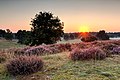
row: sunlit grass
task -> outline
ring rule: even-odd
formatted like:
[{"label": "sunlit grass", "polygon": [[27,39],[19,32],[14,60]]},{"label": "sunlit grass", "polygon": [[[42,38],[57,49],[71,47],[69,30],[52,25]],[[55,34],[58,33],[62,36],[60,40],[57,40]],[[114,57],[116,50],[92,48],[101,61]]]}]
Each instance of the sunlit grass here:
[{"label": "sunlit grass", "polygon": [[[0,66],[0,80],[14,80],[12,79],[19,80],[120,80],[120,56],[118,55],[114,55],[105,59],[106,60],[101,60],[79,61],[73,61],[69,59],[67,55],[68,55],[69,52],[61,52],[63,53],[55,54],[54,54],[42,56],[40,57],[42,58],[44,62],[44,66],[43,70],[38,72],[31,75],[25,76],[20,76],[14,77],[10,76],[6,70],[5,65],[5,63],[1,63]],[[14,47],[23,46],[23,45],[18,44],[14,42],[8,42],[9,44],[2,42],[0,46],[1,46],[2,49],[6,49],[10,47],[9,46]],[[4,47],[5,44],[8,45],[8,47]]]},{"label": "sunlit grass", "polygon": [[[43,71],[41,72],[39,72],[29,76],[22,76],[25,80],[32,80],[33,76],[35,80],[39,79],[41,80],[41,77],[43,80],[47,79],[45,80],[119,80],[120,78],[120,64],[119,59],[120,61],[120,56],[116,56],[109,58],[104,59],[106,60],[102,60],[92,61],[94,60],[86,61],[75,61],[77,62],[72,61],[68,58],[67,57],[68,52],[65,52],[57,54],[42,56],[42,57],[45,63],[45,66]],[[22,77],[20,76],[16,78],[19,80],[22,79],[20,78]]]},{"label": "sunlit grass", "polygon": [[10,41],[4,40],[0,40],[0,51],[2,49],[15,48],[25,47],[25,45],[18,44],[16,41]]}]

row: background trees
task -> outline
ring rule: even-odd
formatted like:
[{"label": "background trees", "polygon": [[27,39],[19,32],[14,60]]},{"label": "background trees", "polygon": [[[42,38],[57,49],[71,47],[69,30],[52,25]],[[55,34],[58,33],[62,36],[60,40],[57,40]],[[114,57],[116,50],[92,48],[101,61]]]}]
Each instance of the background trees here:
[{"label": "background trees", "polygon": [[5,31],[5,30],[0,29],[0,37],[3,37],[1,38],[5,37],[6,32]]},{"label": "background trees", "polygon": [[109,36],[108,36],[106,32],[105,34],[105,30],[101,30],[97,33],[96,37],[100,40],[109,40]]},{"label": "background trees", "polygon": [[31,29],[32,39],[31,37],[32,41],[31,39],[31,45],[38,45],[43,43],[48,44],[56,43],[57,40],[60,39],[61,35],[62,37],[64,33],[63,30],[63,23],[61,23],[59,18],[54,16],[53,15],[52,13],[48,12],[41,12],[38,14],[36,14],[34,20],[33,18],[31,22],[32,28]]},{"label": "background trees", "polygon": [[29,45],[30,44],[31,36],[31,31],[22,30],[18,30],[18,32],[16,34],[16,38],[18,39],[18,43]]},{"label": "background trees", "polygon": [[11,33],[10,29],[6,29],[5,38],[7,40],[12,40],[13,36],[12,31]]}]

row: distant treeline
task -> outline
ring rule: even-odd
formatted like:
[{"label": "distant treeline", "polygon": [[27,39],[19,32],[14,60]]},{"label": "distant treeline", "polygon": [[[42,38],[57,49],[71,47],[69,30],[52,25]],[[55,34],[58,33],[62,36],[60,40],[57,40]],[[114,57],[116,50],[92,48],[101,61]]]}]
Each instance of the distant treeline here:
[{"label": "distant treeline", "polygon": [[[9,30],[11,29],[8,29],[4,30],[0,29],[0,38],[4,38],[8,40],[17,39],[19,40],[18,43],[25,43],[23,42],[27,43],[28,40],[26,39],[30,38],[31,32],[32,31],[22,30],[18,30],[17,33],[11,33],[13,32]],[[75,32],[73,33],[64,33],[63,37],[61,37],[62,39],[67,40],[77,39],[81,38],[81,32]],[[120,37],[120,32],[110,32],[106,34],[111,38],[118,37]],[[88,33],[95,36],[98,32],[90,32]]]},{"label": "distant treeline", "polygon": [[[82,37],[81,32],[75,32],[73,33],[64,33],[63,39],[64,38],[66,40],[68,40],[80,38]],[[108,32],[110,33],[105,33],[111,38],[120,37],[120,32]],[[93,35],[93,36],[97,35],[98,32],[89,32],[89,34]]]},{"label": "distant treeline", "polygon": [[12,40],[14,38],[14,34],[9,30],[11,29],[8,29],[4,30],[0,29],[0,38],[5,38],[7,40]]}]

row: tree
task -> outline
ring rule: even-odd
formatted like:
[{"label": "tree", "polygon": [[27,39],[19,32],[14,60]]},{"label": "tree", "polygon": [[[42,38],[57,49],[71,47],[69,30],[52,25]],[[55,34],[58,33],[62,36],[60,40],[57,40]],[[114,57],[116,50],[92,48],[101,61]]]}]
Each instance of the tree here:
[{"label": "tree", "polygon": [[0,37],[4,38],[6,33],[5,30],[0,29]]},{"label": "tree", "polygon": [[48,12],[39,12],[39,14],[36,14],[34,19],[32,19],[31,24],[32,25],[31,32],[32,36],[31,45],[39,45],[43,43],[47,44],[51,44],[56,43],[57,40],[60,39],[61,35],[62,37],[64,33],[63,30],[63,23],[61,23],[59,18],[54,16],[53,15],[52,13]]},{"label": "tree", "polygon": [[16,34],[17,40],[18,38],[18,43],[29,45],[30,44],[31,36],[31,31],[22,30],[18,30],[18,32]]},{"label": "tree", "polygon": [[97,39],[97,38],[89,33],[81,33],[81,41],[86,42],[90,42],[98,40]]},{"label": "tree", "polygon": [[11,31],[9,30],[11,29],[6,29],[5,39],[8,40],[12,40],[13,36]]},{"label": "tree", "polygon": [[105,33],[105,30],[101,30],[96,34],[98,35],[96,35],[99,40],[109,40],[109,36]]}]

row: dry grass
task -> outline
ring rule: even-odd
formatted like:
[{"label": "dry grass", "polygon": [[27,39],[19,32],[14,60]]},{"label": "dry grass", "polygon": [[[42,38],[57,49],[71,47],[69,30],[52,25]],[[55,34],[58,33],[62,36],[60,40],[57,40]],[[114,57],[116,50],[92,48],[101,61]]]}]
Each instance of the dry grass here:
[{"label": "dry grass", "polygon": [[107,58],[106,59],[101,61],[100,60],[80,61],[75,61],[75,62],[68,59],[67,56],[68,52],[64,52],[62,53],[57,54],[42,56],[43,60],[44,58],[45,65],[44,70],[41,72],[36,73],[28,76],[19,76],[15,79],[20,80],[21,80],[21,77],[24,80],[119,80],[120,78],[120,56],[115,55],[111,57]]},{"label": "dry grass", "polygon": [[[63,51],[63,52],[55,54],[41,56],[44,62],[44,65],[43,70],[33,74],[25,76],[21,76],[13,77],[7,72],[5,67],[5,63],[1,63],[0,66],[0,80],[14,80],[12,79],[19,80],[120,80],[120,55],[112,55],[108,57],[103,60],[97,60],[79,61],[73,61],[68,58],[68,52]],[[97,42],[87,43],[76,43],[71,45],[73,45],[72,48],[73,48],[79,45],[79,47],[82,49],[91,47],[91,46],[95,47],[93,45],[97,46],[101,46],[106,44],[107,42],[109,45],[108,41],[103,42],[101,41],[95,41]],[[7,61],[8,60],[13,57],[15,57],[13,53],[11,53],[6,55],[8,55]],[[113,43],[119,46],[120,45],[120,41],[112,41],[109,43]],[[10,43],[10,45],[13,45],[13,43]],[[5,49],[8,47],[2,47]],[[1,44],[7,44],[5,43],[7,42],[3,43]],[[17,47],[15,44],[14,47]],[[79,44],[84,44],[82,45]]]}]

